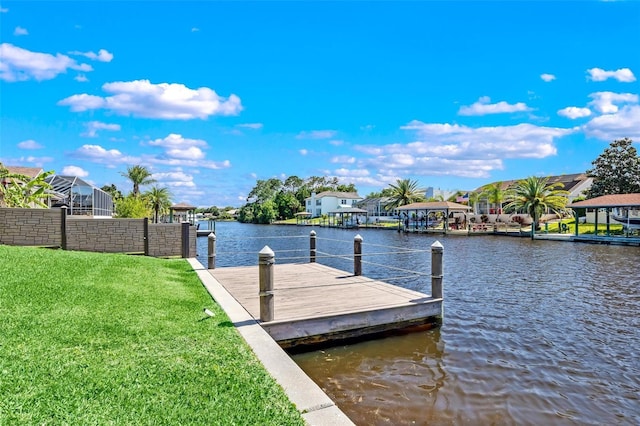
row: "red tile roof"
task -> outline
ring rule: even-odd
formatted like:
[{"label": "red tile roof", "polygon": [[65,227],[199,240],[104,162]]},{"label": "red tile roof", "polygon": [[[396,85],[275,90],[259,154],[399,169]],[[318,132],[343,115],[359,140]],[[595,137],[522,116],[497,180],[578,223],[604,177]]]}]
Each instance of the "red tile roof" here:
[{"label": "red tile roof", "polygon": [[631,194],[618,194],[606,195],[570,204],[566,207],[575,208],[593,208],[616,207],[625,207],[640,206],[640,193],[633,193]]}]

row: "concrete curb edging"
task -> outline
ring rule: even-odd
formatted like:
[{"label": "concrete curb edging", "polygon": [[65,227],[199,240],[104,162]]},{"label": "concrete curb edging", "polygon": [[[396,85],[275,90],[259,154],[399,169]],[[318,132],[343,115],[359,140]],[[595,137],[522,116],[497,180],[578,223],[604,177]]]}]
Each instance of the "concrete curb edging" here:
[{"label": "concrete curb edging", "polygon": [[316,383],[311,380],[304,372],[271,337],[247,311],[237,302],[197,259],[189,257],[188,261],[209,293],[225,312],[238,331],[249,345],[259,360],[270,374],[283,389],[291,402],[295,404],[307,424],[314,426],[353,425],[355,424],[344,414]]}]

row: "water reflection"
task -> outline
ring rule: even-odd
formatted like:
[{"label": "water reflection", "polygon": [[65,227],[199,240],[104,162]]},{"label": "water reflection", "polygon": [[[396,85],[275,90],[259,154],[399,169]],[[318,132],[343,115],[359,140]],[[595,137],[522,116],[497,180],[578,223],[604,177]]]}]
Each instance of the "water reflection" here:
[{"label": "water reflection", "polygon": [[[444,265],[445,318],[440,329],[338,347],[292,356],[295,360],[357,424],[472,424],[640,424],[640,274],[638,270],[639,248],[565,243],[488,236],[476,237],[439,237],[445,248]],[[225,251],[225,234],[230,243],[249,252],[246,262],[254,265],[265,240],[232,240],[231,235],[308,235],[310,229],[294,227],[249,227],[233,224],[225,231],[218,229],[220,250]],[[364,239],[363,254],[381,252],[375,244],[426,250],[436,239],[426,235],[407,235],[389,231],[358,230]],[[429,255],[394,253],[372,261],[429,274]],[[317,228],[318,237],[350,241],[355,232]],[[428,277],[420,276],[397,283],[425,293],[430,291]],[[303,255],[309,244],[304,237],[286,242],[278,240],[272,244],[283,249],[299,249]],[[390,277],[394,272],[364,263],[364,274],[376,278]],[[346,245],[319,239],[319,251],[344,253]],[[348,270],[351,263],[336,259],[325,259],[332,266]],[[240,256],[227,260],[220,256],[219,263],[238,261]]]},{"label": "water reflection", "polygon": [[[399,419],[406,421],[416,418],[425,420],[424,415],[434,409],[438,400],[438,390],[445,384],[446,374],[441,362],[445,344],[440,338],[440,331],[437,329],[403,336],[390,337],[375,341],[364,342],[357,345],[336,347],[315,352],[295,356],[296,362],[304,369],[310,368],[315,376],[322,376],[323,389],[333,398],[340,401],[340,405],[357,424],[398,424]],[[416,407],[421,407],[417,413]]]}]

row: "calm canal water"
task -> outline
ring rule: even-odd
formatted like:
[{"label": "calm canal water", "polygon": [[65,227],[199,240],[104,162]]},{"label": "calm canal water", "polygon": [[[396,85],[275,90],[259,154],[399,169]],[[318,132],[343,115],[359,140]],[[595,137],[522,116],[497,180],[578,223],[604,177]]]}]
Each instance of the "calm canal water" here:
[{"label": "calm canal water", "polygon": [[[445,316],[442,328],[295,355],[293,359],[311,376],[353,421],[358,425],[545,424],[640,424],[640,248],[539,241],[513,237],[405,235],[394,231],[318,229],[318,251],[336,254],[350,254],[356,232],[363,236],[364,275],[385,279],[406,275],[403,271],[388,269],[380,264],[430,275],[430,253],[402,253],[398,248],[425,250],[437,239],[444,245],[444,270]],[[310,228],[291,226],[260,226],[231,223],[217,223],[218,266],[257,264],[257,252],[266,244],[275,251],[277,263],[306,261]],[[430,277],[420,276],[393,283],[430,294]],[[319,262],[350,271],[352,259],[325,258]],[[206,238],[198,238],[199,259],[206,265]]]}]

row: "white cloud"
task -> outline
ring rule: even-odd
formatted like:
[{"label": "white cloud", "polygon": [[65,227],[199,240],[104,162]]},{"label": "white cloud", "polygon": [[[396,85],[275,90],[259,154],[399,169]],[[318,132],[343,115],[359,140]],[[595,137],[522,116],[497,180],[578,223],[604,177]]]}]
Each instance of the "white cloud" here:
[{"label": "white cloud", "polygon": [[92,121],[85,123],[87,128],[86,132],[80,134],[80,136],[87,137],[98,137],[97,130],[120,131],[122,127],[118,124],[114,124],[104,123],[97,121]]},{"label": "white cloud", "polygon": [[199,32],[200,30],[200,29],[196,27],[192,27],[191,30],[191,32]]},{"label": "white cloud", "polygon": [[169,157],[174,159],[195,160],[203,159],[205,156],[204,152],[199,147],[207,147],[207,143],[203,140],[197,139],[190,139],[182,137],[180,134],[169,134],[168,136],[162,139],[157,139],[147,142],[151,146],[156,146],[165,148],[165,154]]},{"label": "white cloud", "polygon": [[109,62],[113,59],[114,55],[106,50],[104,49],[100,49],[97,54],[92,51],[87,52],[73,51],[67,53],[70,55],[83,56],[95,61],[105,62]]},{"label": "white cloud", "polygon": [[82,112],[87,110],[96,109],[102,108],[105,104],[105,100],[98,96],[83,94],[78,95],[73,95],[58,102],[58,105],[66,105],[70,106],[71,111],[78,112]]},{"label": "white cloud", "polygon": [[170,172],[159,172],[153,173],[153,178],[159,182],[170,187],[182,187],[180,188],[189,187],[193,188],[195,185],[193,176],[185,173],[179,167],[176,171]]},{"label": "white cloud", "polygon": [[588,79],[598,82],[608,80],[606,79],[612,78],[617,80],[620,82],[632,82],[636,81],[635,76],[629,68],[624,68],[613,71],[606,71],[600,68],[594,68],[587,70],[588,75],[589,73]]},{"label": "white cloud", "polygon": [[44,167],[45,163],[50,163],[54,161],[54,157],[43,157],[27,156],[23,156],[18,158],[6,158],[6,164],[20,164],[25,165],[29,164],[38,167]]},{"label": "white cloud", "polygon": [[308,154],[308,150],[306,149],[300,149],[299,151],[300,155],[305,156]]},{"label": "white cloud", "polygon": [[558,115],[573,119],[591,116],[591,111],[589,108],[571,107],[567,107],[558,111]]},{"label": "white cloud", "polygon": [[33,52],[13,45],[8,43],[2,43],[0,46],[0,57],[2,60],[0,63],[0,79],[11,82],[34,79],[38,81],[53,79],[61,73],[65,73],[70,69],[86,72],[93,70],[91,66],[87,64],[79,64],[74,60],[65,55],[58,53],[55,56],[47,53]]},{"label": "white cloud", "polygon": [[540,75],[540,77],[541,79],[546,82],[550,82],[556,79],[556,76],[552,74],[544,73]]},{"label": "white cloud", "polygon": [[65,105],[70,106],[71,110],[76,112],[102,108],[109,110],[121,115],[130,115],[148,118],[187,120],[197,118],[204,119],[212,115],[237,115],[242,109],[240,98],[233,94],[226,98],[218,96],[214,90],[204,87],[193,90],[181,84],[172,84],[166,83],[154,84],[147,80],[135,80],[137,81],[105,83],[101,88],[106,92],[114,94],[103,98],[99,96],[84,94],[74,95],[59,101],[57,105]]},{"label": "white cloud", "polygon": [[184,149],[180,149],[176,148],[167,150],[166,153],[169,157],[177,159],[198,160],[204,158],[205,156],[204,152],[198,147],[193,146]]},{"label": "white cloud", "polygon": [[102,164],[121,164],[125,163],[132,164],[139,163],[141,159],[125,155],[121,152],[119,150],[113,149],[108,150],[98,145],[87,145],[82,146],[71,154],[74,157],[83,159]]},{"label": "white cloud", "polygon": [[199,168],[201,167],[216,170],[230,168],[231,164],[229,160],[220,161],[198,160],[160,157],[146,157],[147,162],[154,164],[179,167]]},{"label": "white cloud", "polygon": [[583,126],[584,131],[587,136],[597,138],[602,140],[609,141],[626,137],[636,140],[640,139],[640,105],[625,105],[616,112],[612,114],[607,114],[595,117]]},{"label": "white cloud", "polygon": [[344,141],[342,140],[330,140],[329,143],[330,144],[334,146],[340,146],[344,145]]},{"label": "white cloud", "polygon": [[241,124],[237,124],[236,127],[254,129],[259,129],[263,128],[263,124],[261,123],[245,123]]},{"label": "white cloud", "polygon": [[398,143],[379,146],[367,145],[354,147],[358,151],[365,154],[356,163],[356,169],[375,168],[382,176],[395,176],[418,175],[440,176],[445,175],[476,178],[488,178],[491,171],[503,168],[503,160],[509,158],[543,158],[557,154],[555,139],[576,132],[577,128],[569,129],[542,127],[526,123],[512,126],[484,127],[475,128],[454,124],[425,123],[415,120],[402,127],[402,129],[416,132],[417,140],[410,143]]},{"label": "white cloud", "polygon": [[23,28],[24,27],[17,26],[15,29],[13,34],[16,36],[22,36],[27,35],[29,34],[27,29]]},{"label": "white cloud", "polygon": [[336,156],[331,159],[331,163],[349,164],[353,164],[356,162],[356,158],[352,156],[344,155],[339,155],[341,156]]},{"label": "white cloud", "polygon": [[90,173],[80,167],[71,165],[70,166],[66,166],[62,169],[61,174],[63,175],[81,177],[79,178],[87,177]]},{"label": "white cloud", "polygon": [[313,130],[311,131],[303,131],[299,133],[296,137],[296,139],[329,139],[333,137],[338,133],[334,130]]},{"label": "white cloud", "polygon": [[0,7],[0,13],[8,13],[9,11],[9,9],[8,8]]},{"label": "white cloud", "polygon": [[588,103],[597,111],[604,114],[616,113],[619,109],[618,104],[638,103],[638,95],[629,93],[599,92],[588,95],[594,100]]},{"label": "white cloud", "polygon": [[26,150],[35,150],[43,148],[43,146],[35,141],[35,140],[30,139],[28,140],[22,141],[17,144],[18,148]]},{"label": "white cloud", "polygon": [[490,103],[490,97],[484,96],[479,98],[479,100],[470,106],[461,106],[458,112],[459,115],[470,116],[505,113],[522,112],[530,111],[531,109],[521,102],[514,104],[508,104],[507,102],[503,101],[493,104]]},{"label": "white cloud", "polygon": [[85,74],[79,74],[73,79],[79,82],[85,82],[89,81]]},{"label": "white cloud", "polygon": [[173,149],[182,149],[195,146],[203,147],[207,147],[207,143],[203,140],[199,139],[193,139],[185,138],[179,134],[169,134],[168,136],[162,139],[156,139],[148,142],[148,144],[152,146],[156,146]]}]

